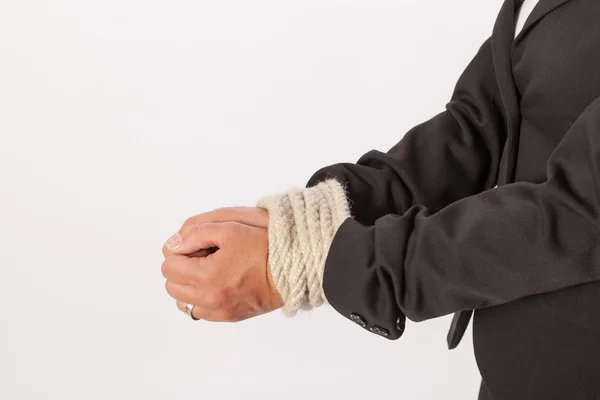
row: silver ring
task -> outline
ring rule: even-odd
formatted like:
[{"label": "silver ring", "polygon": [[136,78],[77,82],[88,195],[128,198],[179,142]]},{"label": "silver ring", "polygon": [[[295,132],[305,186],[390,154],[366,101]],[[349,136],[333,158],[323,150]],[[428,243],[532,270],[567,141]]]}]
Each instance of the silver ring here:
[{"label": "silver ring", "polygon": [[185,309],[185,313],[189,315],[193,320],[199,320],[199,318],[195,318],[192,313],[193,311],[194,305],[190,304],[186,304]]}]

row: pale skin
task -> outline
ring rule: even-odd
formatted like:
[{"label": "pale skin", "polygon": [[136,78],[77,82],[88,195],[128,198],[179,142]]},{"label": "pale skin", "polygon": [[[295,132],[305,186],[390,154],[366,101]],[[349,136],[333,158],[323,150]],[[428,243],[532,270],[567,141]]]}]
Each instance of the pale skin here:
[{"label": "pale skin", "polygon": [[194,305],[193,316],[203,320],[219,322],[237,322],[278,309],[284,304],[273,283],[268,265],[268,230],[269,216],[266,210],[254,207],[233,207],[219,209],[188,218],[176,234],[167,241],[162,249],[165,259],[160,270],[166,279],[165,287],[168,294],[176,300],[176,304],[180,311],[185,312],[186,303]]}]

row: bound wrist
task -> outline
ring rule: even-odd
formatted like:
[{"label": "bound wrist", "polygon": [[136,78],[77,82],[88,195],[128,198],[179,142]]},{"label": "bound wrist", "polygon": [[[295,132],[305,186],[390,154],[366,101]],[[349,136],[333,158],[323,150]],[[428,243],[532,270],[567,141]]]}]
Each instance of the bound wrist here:
[{"label": "bound wrist", "polygon": [[334,179],[328,179],[312,187],[300,189],[293,189],[277,195],[262,197],[256,205],[269,211],[268,239],[269,243],[269,272],[274,286],[281,296],[284,304],[282,309],[287,316],[295,315],[299,309],[310,309],[323,304],[326,300],[322,287],[325,263],[328,251],[336,231],[343,221],[351,216],[345,190],[341,183]]}]

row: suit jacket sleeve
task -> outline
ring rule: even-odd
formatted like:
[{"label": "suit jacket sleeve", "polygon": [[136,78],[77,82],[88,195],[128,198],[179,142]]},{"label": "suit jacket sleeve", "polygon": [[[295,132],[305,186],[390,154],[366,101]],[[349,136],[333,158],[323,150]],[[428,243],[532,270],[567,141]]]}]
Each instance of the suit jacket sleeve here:
[{"label": "suit jacket sleeve", "polygon": [[547,163],[547,179],[542,183],[518,182],[505,185],[459,200],[434,213],[423,205],[413,205],[403,215],[389,214],[377,219],[373,226],[366,226],[353,219],[346,219],[336,232],[325,265],[323,289],[331,305],[344,315],[360,313],[372,324],[392,330],[397,316],[403,314],[415,322],[466,309],[475,309],[501,304],[527,296],[556,290],[600,279],[600,96],[585,109],[564,136]]},{"label": "suit jacket sleeve", "polygon": [[[355,163],[340,163],[323,168],[315,173],[306,184],[311,187],[329,178],[335,178],[345,186],[353,218],[364,225],[371,225],[379,218],[387,214],[402,214],[416,204],[424,205],[432,213],[457,200],[493,187],[497,181],[500,159],[506,139],[506,130],[502,105],[496,78],[491,48],[491,38],[487,38],[461,75],[443,112],[409,130],[395,146],[385,153],[374,150],[366,153]],[[405,318],[398,308],[387,310],[386,321],[393,314],[398,323],[387,337],[398,338],[403,331]],[[331,304],[339,303],[333,291],[327,297]],[[344,315],[349,316],[344,307]]]},{"label": "suit jacket sleeve", "polygon": [[367,152],[355,163],[340,163],[323,168],[314,174],[307,183],[309,187],[329,178],[336,178],[345,185],[351,205],[353,217],[362,224],[371,224],[378,218],[389,213],[401,214],[414,204],[423,204],[430,210],[438,210],[456,200],[492,187],[496,184],[499,163],[506,137],[502,104],[497,85],[491,50],[491,38],[483,43],[476,55],[468,65],[458,80],[451,98],[444,111],[408,131],[397,144],[385,153],[374,150]]}]

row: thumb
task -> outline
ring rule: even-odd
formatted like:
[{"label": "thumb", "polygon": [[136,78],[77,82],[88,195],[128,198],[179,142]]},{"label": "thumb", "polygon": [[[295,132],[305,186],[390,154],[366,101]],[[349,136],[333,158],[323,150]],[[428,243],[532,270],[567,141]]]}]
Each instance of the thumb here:
[{"label": "thumb", "polygon": [[173,253],[180,254],[188,254],[195,253],[221,246],[228,223],[204,223],[206,224],[197,225],[183,233],[177,233],[167,240],[164,246],[168,250]]}]

